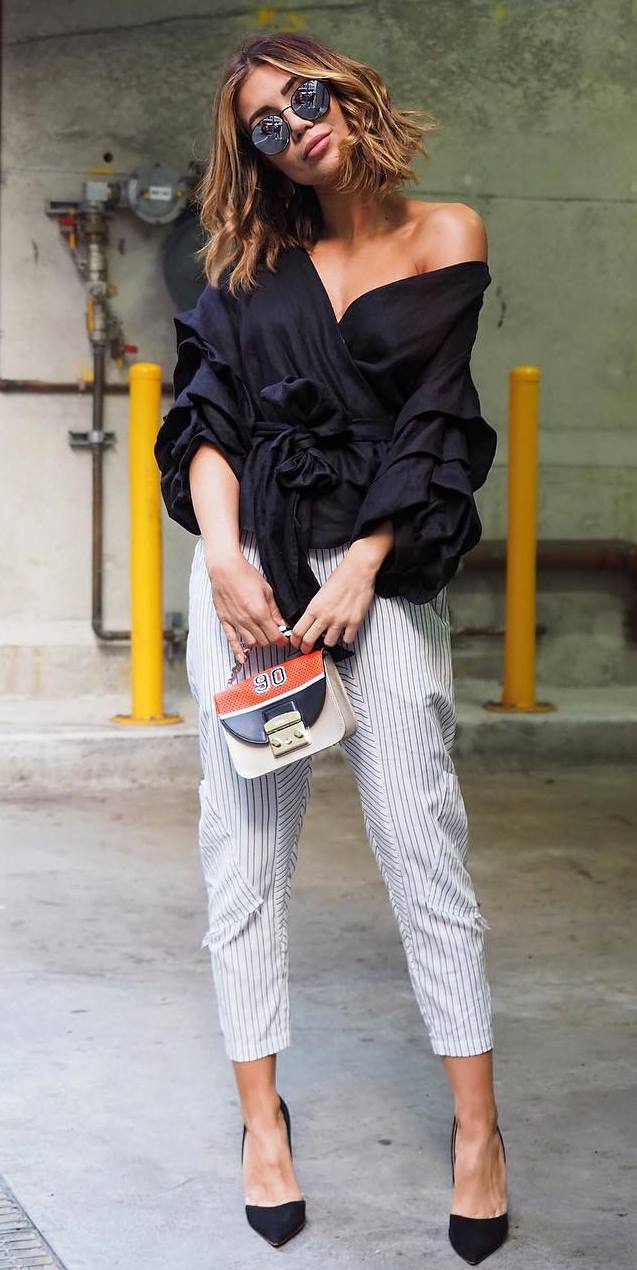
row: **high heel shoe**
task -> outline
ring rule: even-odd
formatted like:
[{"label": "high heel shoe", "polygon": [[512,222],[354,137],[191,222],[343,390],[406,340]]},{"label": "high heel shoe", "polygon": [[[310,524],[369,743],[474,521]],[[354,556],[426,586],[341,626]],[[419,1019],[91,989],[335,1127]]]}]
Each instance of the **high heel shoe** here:
[{"label": "high heel shoe", "polygon": [[[455,1252],[471,1265],[477,1265],[498,1248],[504,1241],[509,1230],[508,1210],[504,1213],[490,1218],[473,1218],[458,1214],[450,1213],[449,1224],[449,1238]],[[454,1115],[451,1137],[451,1166],[452,1184],[455,1180],[455,1144],[458,1126],[457,1120]],[[502,1135],[498,1126],[497,1130],[502,1146],[504,1159],[506,1163],[506,1154]]]},{"label": "high heel shoe", "polygon": [[[245,1204],[247,1220],[251,1227],[274,1247],[278,1247],[284,1244],[301,1230],[305,1224],[306,1216],[305,1198],[274,1205],[265,1205]],[[286,1124],[290,1153],[292,1157],[291,1123],[290,1114],[284,1099],[280,1096],[280,1105]],[[243,1163],[244,1150],[247,1127],[244,1122],[241,1150],[241,1163]]]}]

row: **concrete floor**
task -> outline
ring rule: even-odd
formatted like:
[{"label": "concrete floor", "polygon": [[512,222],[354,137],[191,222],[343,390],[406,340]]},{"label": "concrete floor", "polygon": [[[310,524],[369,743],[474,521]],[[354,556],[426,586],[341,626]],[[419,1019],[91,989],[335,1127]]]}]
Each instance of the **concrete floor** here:
[{"label": "concrete floor", "polygon": [[[278,1059],[278,1083],[291,1108],[297,1173],[309,1203],[305,1232],[279,1251],[269,1248],[245,1222],[240,1172],[240,1119],[234,1079],[219,1033],[208,955],[200,950],[205,904],[196,840],[197,789],[19,796],[3,803],[2,1004],[0,1171],[70,1270],[243,1270],[283,1262],[293,1270],[425,1267],[440,1270],[462,1265],[447,1243],[450,1101],[439,1060],[432,1055],[411,990],[397,928],[365,837],[353,779],[346,768],[316,774],[297,867],[290,919],[293,1043]],[[488,1263],[512,1270],[600,1270],[635,1267],[635,1076],[634,907],[637,809],[629,766],[488,774],[458,765],[472,828],[472,874],[490,929],[487,947],[495,1011],[497,1082],[501,1124],[509,1157],[512,1236]]]}]

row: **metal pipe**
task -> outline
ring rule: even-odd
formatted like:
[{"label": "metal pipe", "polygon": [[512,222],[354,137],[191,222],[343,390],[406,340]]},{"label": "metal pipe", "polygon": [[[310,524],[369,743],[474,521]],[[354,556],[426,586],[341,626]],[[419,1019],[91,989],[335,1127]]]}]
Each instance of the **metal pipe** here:
[{"label": "metal pipe", "polygon": [[[0,392],[10,393],[45,394],[69,394],[90,395],[93,389],[93,384],[92,380],[62,381],[55,381],[24,379],[12,379],[0,378]],[[102,390],[104,395],[128,395],[129,387],[127,383],[104,383]],[[173,383],[161,382],[162,395],[173,396]]]},{"label": "metal pipe", "polygon": [[103,424],[105,352],[104,344],[93,343],[93,362],[94,372],[92,400],[92,431],[89,441],[91,447],[92,469],[92,532],[91,553],[92,563],[91,580],[92,602],[92,629],[101,640],[108,641],[124,640],[130,638],[130,632],[105,629],[103,623],[103,464],[104,439]]},{"label": "metal pipe", "polygon": [[[539,572],[580,572],[625,573],[632,586],[624,616],[624,631],[628,642],[637,642],[637,544],[627,540],[615,539],[608,540],[600,539],[544,539],[537,543],[537,568]],[[482,540],[462,560],[462,573],[483,571],[504,572],[506,565],[506,540]]]},{"label": "metal pipe", "polygon": [[[92,455],[92,628],[97,637],[104,642],[131,641],[132,630],[105,628],[103,622],[103,600],[104,580],[103,567],[104,545],[104,477],[103,456],[107,436],[103,429],[104,417],[105,348],[103,343],[93,343],[93,358],[92,431],[86,442],[91,445]],[[170,628],[162,630],[162,636],[173,646],[185,642],[187,631]]]},{"label": "metal pipe", "polygon": [[[537,571],[591,572],[595,571],[625,573],[634,588],[634,593],[626,607],[624,619],[624,631],[629,642],[637,642],[637,544],[622,539],[544,539],[537,543]],[[0,378],[0,392],[90,395],[94,389],[92,381],[55,381]],[[503,572],[506,564],[506,540],[484,539],[462,559],[461,574],[480,571]],[[502,636],[502,627],[459,628],[454,632],[456,636],[469,635]],[[128,384],[111,383],[102,385],[103,395],[128,395]],[[164,638],[174,643],[182,643],[187,631],[164,631]],[[162,395],[172,396],[173,384],[163,382]],[[121,638],[130,639],[130,632],[124,631],[118,633]],[[537,627],[538,633],[542,633],[544,627]]]}]

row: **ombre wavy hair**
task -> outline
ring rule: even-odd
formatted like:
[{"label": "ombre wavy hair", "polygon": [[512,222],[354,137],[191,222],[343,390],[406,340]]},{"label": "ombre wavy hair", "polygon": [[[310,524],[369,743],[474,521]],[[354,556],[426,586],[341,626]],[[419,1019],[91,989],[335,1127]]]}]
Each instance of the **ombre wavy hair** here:
[{"label": "ombre wavy hair", "polygon": [[281,250],[296,245],[309,250],[320,236],[322,221],[320,203],[312,186],[297,185],[262,158],[246,133],[236,106],[238,91],[252,68],[264,62],[292,75],[327,79],[347,122],[348,134],[341,147],[342,169],[334,188],[367,195],[391,193],[401,182],[418,179],[410,164],[418,152],[430,159],[422,136],[440,124],[429,112],[393,107],[387,85],[376,70],[307,35],[285,31],[248,36],[223,66],[213,101],[210,156],[196,191],[200,223],[206,240],[194,257],[203,260],[203,270],[209,283],[216,286],[220,273],[228,266],[228,289],[235,296],[239,289],[252,290],[260,265],[274,270]]}]

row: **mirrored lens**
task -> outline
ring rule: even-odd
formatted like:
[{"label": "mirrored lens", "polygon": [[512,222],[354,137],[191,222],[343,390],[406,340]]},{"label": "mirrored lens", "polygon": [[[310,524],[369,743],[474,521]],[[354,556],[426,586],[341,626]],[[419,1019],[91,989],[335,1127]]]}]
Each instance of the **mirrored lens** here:
[{"label": "mirrored lens", "polygon": [[274,114],[262,117],[256,124],[252,131],[252,140],[256,147],[262,152],[269,155],[276,155],[285,149],[289,140],[289,130],[286,122],[282,116]]},{"label": "mirrored lens", "polygon": [[329,106],[329,92],[325,84],[321,80],[312,79],[303,82],[295,91],[291,98],[291,106],[295,113],[304,119],[313,120],[322,116],[327,110]]}]

